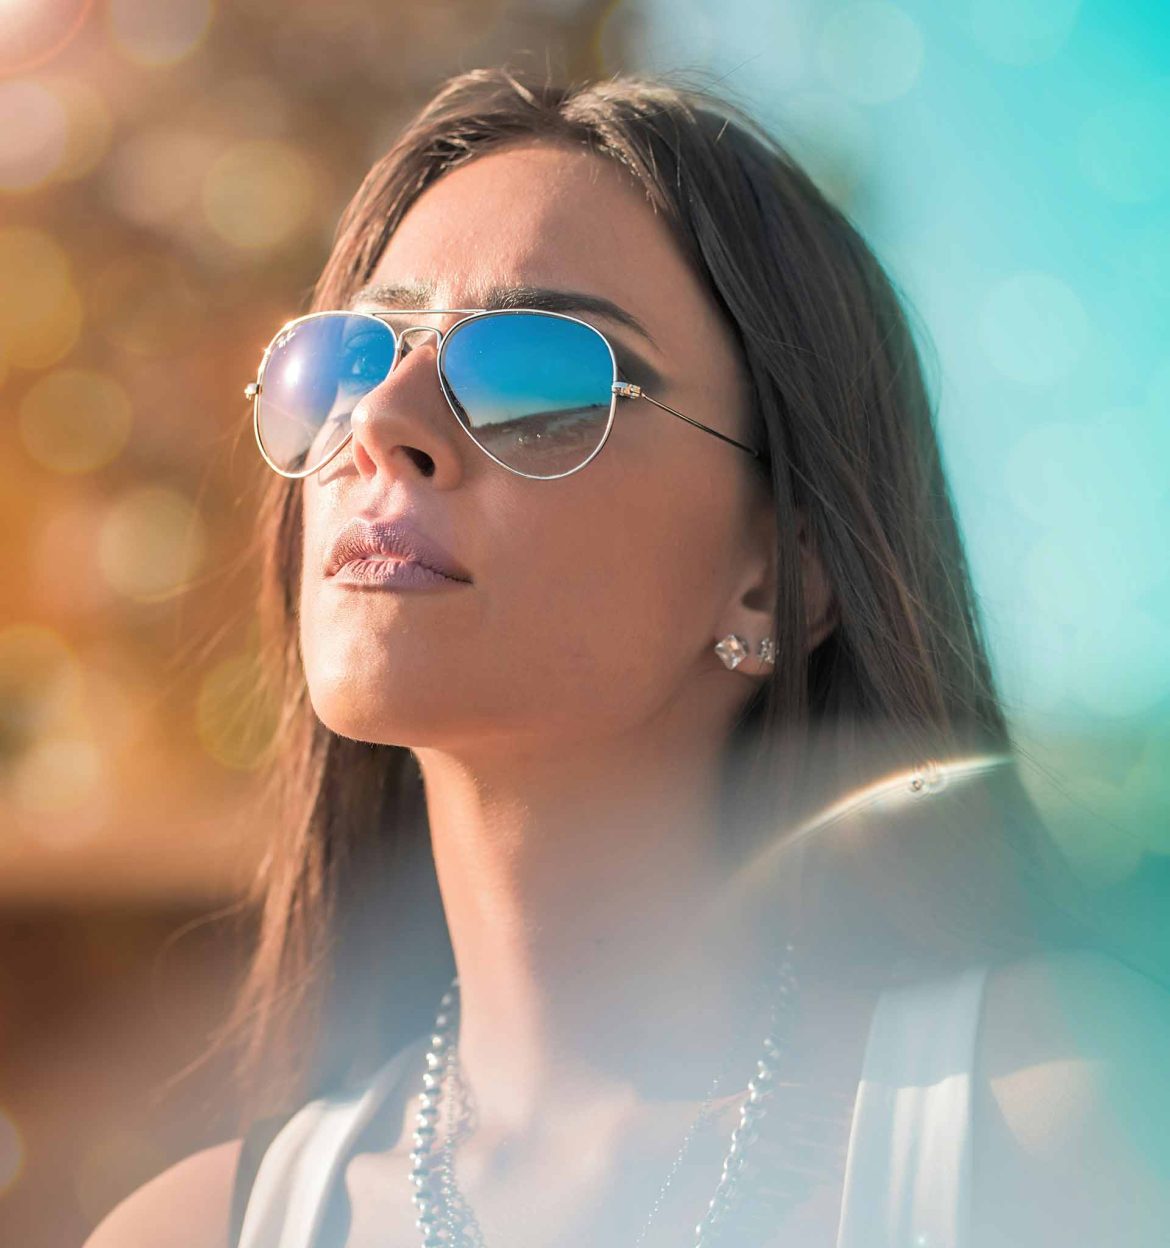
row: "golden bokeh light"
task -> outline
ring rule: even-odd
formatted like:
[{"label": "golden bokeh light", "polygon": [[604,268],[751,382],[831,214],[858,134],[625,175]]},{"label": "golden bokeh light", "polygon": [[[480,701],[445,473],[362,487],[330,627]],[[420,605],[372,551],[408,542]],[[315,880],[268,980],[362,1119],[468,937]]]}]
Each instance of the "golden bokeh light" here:
[{"label": "golden bokeh light", "polygon": [[62,734],[47,736],[35,743],[18,762],[12,784],[13,797],[17,806],[29,815],[71,815],[85,808],[87,818],[82,822],[68,821],[68,836],[62,837],[57,828],[45,827],[43,839],[58,842],[74,838],[74,832],[87,833],[93,829],[95,812],[104,812],[109,802],[109,778],[105,758],[97,743],[89,737]]},{"label": "golden bokeh light", "polygon": [[158,485],[134,487],[112,504],[101,526],[98,543],[98,561],[102,572],[113,589],[132,600],[144,602],[166,599],[181,589],[196,571],[205,557],[207,542],[204,523],[191,499],[174,488]]},{"label": "golden bokeh light", "polygon": [[64,292],[60,302],[47,317],[24,328],[23,332],[9,344],[9,361],[28,370],[38,370],[51,367],[65,358],[74,347],[80,335],[84,317],[81,299],[73,287],[69,285]]},{"label": "golden bokeh light", "polygon": [[198,116],[203,125],[217,133],[242,138],[277,138],[288,131],[290,123],[290,84],[261,74],[251,73],[223,79],[213,94],[200,102]]},{"label": "golden bokeh light", "polygon": [[106,187],[108,198],[122,217],[136,224],[151,227],[164,226],[190,211],[197,202],[204,177],[222,149],[222,142],[207,134],[168,126],[146,128],[129,138],[112,157],[108,170]]},{"label": "golden bokeh light", "polygon": [[125,390],[110,376],[89,369],[65,368],[47,374],[38,379],[25,395],[20,406],[20,434],[31,457],[43,466],[59,473],[77,473],[93,471],[109,463],[119,454],[129,438],[132,421],[131,404]]},{"label": "golden bokeh light", "polygon": [[146,253],[122,256],[109,263],[95,278],[92,290],[92,314],[95,325],[108,340],[133,355],[154,356],[180,351],[197,333],[205,306],[192,288],[180,264],[172,256]]},{"label": "golden bokeh light", "polygon": [[105,665],[100,655],[87,655],[84,671],[85,693],[85,722],[100,732],[102,744],[112,754],[140,743],[148,726],[155,692],[144,673],[137,669],[127,671]]},{"label": "golden bokeh light", "polygon": [[113,43],[128,59],[145,66],[166,66],[174,64],[194,52],[203,42],[212,18],[213,8],[211,0],[110,0],[107,16],[109,33]]},{"label": "golden bokeh light", "polygon": [[117,597],[102,576],[69,577],[62,575],[61,569],[78,566],[94,568],[97,558],[98,521],[107,501],[99,491],[95,477],[72,478],[70,496],[51,508],[30,534],[27,547],[28,585],[31,598],[38,609],[53,617],[100,617],[102,613],[120,605]]},{"label": "golden bokeh light", "polygon": [[24,78],[0,83],[0,115],[6,122],[0,129],[0,191],[17,192],[36,189],[47,183],[66,181],[84,176],[98,164],[109,146],[113,125],[109,109],[99,91],[74,78],[60,76],[48,78]]},{"label": "golden bokeh light", "polygon": [[0,1106],[0,1197],[15,1184],[22,1171],[25,1157],[25,1151],[21,1134],[14,1119],[8,1111]]},{"label": "golden bokeh light", "polygon": [[67,113],[58,97],[41,83],[26,79],[0,82],[0,117],[5,121],[0,127],[0,190],[9,192],[33,189],[46,181],[63,165],[66,151]]},{"label": "golden bokeh light", "polygon": [[203,207],[209,224],[219,237],[238,248],[249,250],[275,249],[297,237],[311,222],[317,191],[316,179],[311,164],[293,145],[275,140],[253,140],[235,144],[219,157],[207,174],[202,191]]},{"label": "golden bokeh light", "polygon": [[91,172],[106,154],[113,132],[113,120],[105,99],[97,90],[76,78],[63,76],[41,79],[45,86],[52,91],[64,110],[66,126],[64,152],[53,181],[66,181],[80,178]]},{"label": "golden bokeh light", "polygon": [[72,284],[69,261],[63,249],[49,234],[34,227],[17,226],[0,229],[0,280],[5,294],[0,301],[0,342],[4,343],[9,364],[28,369],[44,369],[55,364],[71,350],[79,335],[83,317],[81,301]]},{"label": "golden bokeh light", "polygon": [[57,56],[78,34],[94,6],[93,0],[11,0],[0,2],[0,74],[11,75],[30,72]]},{"label": "golden bokeh light", "polygon": [[0,628],[0,759],[14,759],[26,751],[45,733],[70,722],[80,702],[82,687],[81,667],[75,653],[63,637],[53,629],[31,622],[20,622]]},{"label": "golden bokeh light", "polygon": [[195,707],[196,732],[201,743],[208,754],[226,767],[236,770],[252,770],[260,764],[274,736],[277,720],[277,707],[271,693],[262,682],[256,656],[243,653],[221,661],[207,673],[198,692]]}]

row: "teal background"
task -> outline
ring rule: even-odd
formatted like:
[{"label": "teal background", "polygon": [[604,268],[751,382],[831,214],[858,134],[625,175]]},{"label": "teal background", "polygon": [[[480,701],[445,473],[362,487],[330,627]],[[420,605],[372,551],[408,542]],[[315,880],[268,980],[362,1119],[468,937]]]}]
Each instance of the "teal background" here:
[{"label": "teal background", "polygon": [[1127,940],[1170,965],[1170,576],[1170,5],[1029,0],[779,3],[760,0],[648,0],[627,30],[627,66],[692,75],[761,115],[861,229],[898,284],[914,319],[937,402],[939,430],[1001,685],[1023,758],[1023,774],[1062,851]]}]

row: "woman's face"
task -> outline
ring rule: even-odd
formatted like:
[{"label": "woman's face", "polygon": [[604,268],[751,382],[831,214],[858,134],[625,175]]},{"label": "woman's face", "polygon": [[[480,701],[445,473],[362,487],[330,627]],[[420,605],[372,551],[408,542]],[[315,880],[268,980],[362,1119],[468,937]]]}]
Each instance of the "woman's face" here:
[{"label": "woman's face", "polygon": [[[744,597],[761,612],[775,540],[771,508],[750,456],[642,400],[620,399],[608,443],[584,469],[558,480],[529,480],[510,473],[483,454],[457,423],[437,383],[434,334],[418,334],[397,368],[353,410],[351,443],[303,485],[304,559],[300,606],[301,649],[311,700],[322,722],[344,736],[381,743],[460,750],[523,749],[649,732],[663,716],[701,732],[722,733],[752,688],[753,662],[729,673],[711,648],[728,631],[761,635]],[[490,152],[449,173],[421,195],[392,237],[368,284],[416,290],[401,307],[480,308],[491,291],[527,285],[603,297],[635,317],[653,340],[603,315],[574,312],[609,336],[618,356],[639,357],[622,372],[656,398],[739,441],[748,441],[745,393],[729,334],[641,192],[608,160],[560,146],[533,143]],[[358,514],[373,519],[403,515],[456,559],[471,579],[421,591],[356,588],[324,574],[327,553],[339,527]],[[459,317],[413,315],[406,322],[448,328]],[[385,311],[386,303],[358,297],[354,307]]]}]

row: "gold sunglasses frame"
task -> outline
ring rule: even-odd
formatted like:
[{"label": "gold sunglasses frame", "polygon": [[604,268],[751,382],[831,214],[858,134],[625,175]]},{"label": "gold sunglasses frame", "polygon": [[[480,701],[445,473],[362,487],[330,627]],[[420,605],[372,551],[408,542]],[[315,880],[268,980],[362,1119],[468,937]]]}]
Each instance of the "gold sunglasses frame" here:
[{"label": "gold sunglasses frame", "polygon": [[[570,314],[532,308],[482,309],[450,308],[406,308],[383,312],[372,312],[343,309],[317,311],[294,318],[280,328],[266,347],[255,380],[245,387],[244,396],[253,401],[253,425],[257,444],[266,463],[280,475],[290,479],[302,479],[319,471],[336,457],[353,436],[351,428],[329,455],[313,468],[292,473],[277,466],[266,452],[261,436],[259,416],[265,371],[274,348],[285,333],[304,322],[324,316],[344,315],[369,318],[386,324],[395,339],[394,353],[386,378],[394,372],[403,354],[403,345],[408,335],[418,332],[434,333],[437,337],[436,370],[441,389],[456,422],[480,451],[509,472],[529,480],[558,480],[579,471],[594,459],[606,444],[615,419],[617,398],[642,399],[695,427],[740,449],[757,459],[765,458],[760,452],[686,415],[650,396],[639,385],[621,379],[613,347],[606,335],[595,326]],[[443,372],[443,355],[450,338],[459,328],[482,317],[532,314],[575,322],[590,330],[602,340],[609,354],[613,370],[609,412],[605,427],[597,446],[581,463],[564,472],[545,477],[526,473],[504,462],[479,442],[460,414]],[[416,325],[397,331],[389,324],[390,318],[419,314],[434,315],[458,315],[462,318],[445,331],[434,326]]]}]

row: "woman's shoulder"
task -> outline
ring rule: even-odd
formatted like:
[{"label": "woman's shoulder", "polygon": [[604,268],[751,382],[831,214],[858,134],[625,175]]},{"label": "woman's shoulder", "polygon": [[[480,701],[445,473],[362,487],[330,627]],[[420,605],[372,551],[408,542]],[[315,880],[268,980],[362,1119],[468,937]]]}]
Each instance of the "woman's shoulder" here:
[{"label": "woman's shoulder", "polygon": [[1137,1246],[1161,1244],[1170,1214],[1170,1084],[1165,1056],[1170,1050],[1170,992],[1161,983],[1101,951],[1069,949],[1035,954],[989,968],[980,1027],[975,1075],[975,1218],[982,1234],[974,1241],[1010,1245],[1126,1243]]},{"label": "woman's shoulder", "polygon": [[170,1248],[226,1248],[244,1210],[233,1206],[237,1197],[249,1198],[260,1162],[276,1138],[284,1132],[290,1149],[283,1161],[305,1146],[314,1147],[325,1123],[331,1126],[322,1143],[331,1151],[349,1146],[348,1134],[367,1125],[368,1116],[399,1083],[410,1059],[420,1053],[429,1039],[428,1031],[399,1048],[367,1077],[332,1089],[304,1103],[256,1120],[246,1135],[192,1153],[142,1185],[111,1210],[93,1232],[82,1248],[155,1248],[164,1243]]},{"label": "woman's shoulder", "polygon": [[143,1184],[113,1208],[91,1234],[82,1248],[155,1248],[163,1243],[173,1248],[223,1248],[229,1241],[232,1190],[244,1139],[236,1138],[200,1150],[185,1157]]},{"label": "woman's shoulder", "polygon": [[1170,1029],[1170,988],[1109,954],[1095,949],[1062,949],[1041,952],[988,967],[978,1054],[983,1074],[994,1086],[1023,1072],[1070,1061],[1095,1064],[1098,1071],[1120,1077],[1140,1073],[1152,1076],[1151,1060],[1164,1052]]}]

